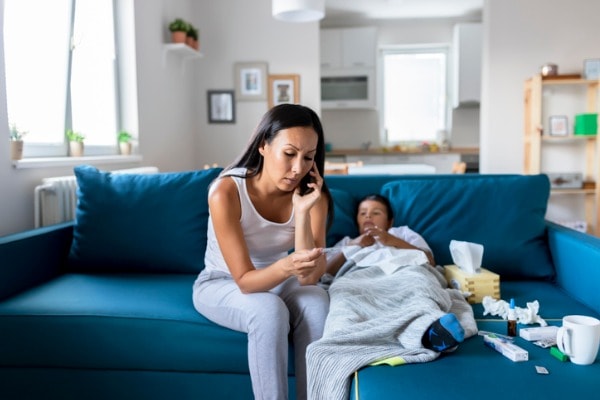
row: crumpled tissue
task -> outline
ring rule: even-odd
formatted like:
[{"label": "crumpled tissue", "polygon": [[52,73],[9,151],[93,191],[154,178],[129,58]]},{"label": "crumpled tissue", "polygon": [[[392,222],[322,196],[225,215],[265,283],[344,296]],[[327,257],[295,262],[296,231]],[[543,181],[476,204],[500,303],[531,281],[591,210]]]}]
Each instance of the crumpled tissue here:
[{"label": "crumpled tissue", "polygon": [[453,262],[462,270],[471,274],[481,272],[481,265],[484,248],[483,245],[475,243],[463,241],[451,240],[449,247]]},{"label": "crumpled tissue", "polygon": [[[515,305],[515,312],[518,323],[525,324],[533,324],[537,323],[541,326],[546,326],[548,325],[546,321],[538,315],[539,309],[539,303],[536,299],[535,301],[526,303],[527,308],[522,308]],[[504,300],[497,300],[489,296],[485,296],[482,300],[482,304],[484,308],[483,315],[501,316],[505,320],[507,320],[508,312],[510,306],[509,303]]]}]

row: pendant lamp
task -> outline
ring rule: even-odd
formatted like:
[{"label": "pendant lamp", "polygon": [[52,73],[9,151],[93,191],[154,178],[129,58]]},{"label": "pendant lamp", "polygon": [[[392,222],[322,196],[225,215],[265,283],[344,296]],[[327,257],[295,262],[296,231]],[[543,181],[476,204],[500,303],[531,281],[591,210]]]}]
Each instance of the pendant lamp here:
[{"label": "pendant lamp", "polygon": [[272,13],[274,18],[286,22],[310,22],[319,20],[324,17],[324,4],[325,0],[272,0]]}]

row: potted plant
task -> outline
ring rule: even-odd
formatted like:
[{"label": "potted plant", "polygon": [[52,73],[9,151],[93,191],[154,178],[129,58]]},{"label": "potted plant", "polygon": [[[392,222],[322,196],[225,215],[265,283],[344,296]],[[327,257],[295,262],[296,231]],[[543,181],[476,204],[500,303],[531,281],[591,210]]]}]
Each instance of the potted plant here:
[{"label": "potted plant", "polygon": [[198,35],[198,29],[191,24],[188,24],[188,27],[186,40],[186,44],[196,50],[200,49],[199,48]]},{"label": "potted plant", "polygon": [[79,157],[83,156],[84,148],[84,143],[85,135],[78,132],[76,132],[71,129],[66,131],[66,136],[69,142],[69,152],[72,157]]},{"label": "potted plant", "polygon": [[186,43],[187,34],[188,30],[188,23],[181,18],[177,18],[169,24],[169,29],[172,35],[172,43]]},{"label": "potted plant", "polygon": [[23,140],[23,136],[28,133],[19,129],[15,124],[11,124],[9,128],[10,133],[9,134],[10,142],[11,160],[21,160],[23,153],[23,148],[24,144]]},{"label": "potted plant", "polygon": [[130,155],[132,150],[132,142],[131,142],[133,138],[132,134],[124,130],[123,130],[119,132],[118,131],[117,138],[119,144],[120,154],[123,155]]}]

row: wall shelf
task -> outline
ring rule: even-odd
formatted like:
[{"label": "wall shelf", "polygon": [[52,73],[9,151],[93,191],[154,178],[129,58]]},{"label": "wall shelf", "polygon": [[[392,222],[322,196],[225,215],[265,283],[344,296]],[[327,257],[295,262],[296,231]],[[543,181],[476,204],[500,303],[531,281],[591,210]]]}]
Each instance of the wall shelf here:
[{"label": "wall shelf", "polygon": [[203,54],[187,45],[182,43],[170,43],[164,45],[163,50],[163,67],[165,67],[167,58],[169,54],[174,55],[182,59],[182,72],[185,67],[185,61],[198,59],[203,57]]}]

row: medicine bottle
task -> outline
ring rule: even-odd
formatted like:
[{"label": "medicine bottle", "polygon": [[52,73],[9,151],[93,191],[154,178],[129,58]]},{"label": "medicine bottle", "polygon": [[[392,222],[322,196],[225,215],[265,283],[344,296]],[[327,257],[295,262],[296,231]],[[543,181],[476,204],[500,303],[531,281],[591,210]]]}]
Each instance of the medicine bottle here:
[{"label": "medicine bottle", "polygon": [[513,298],[510,299],[510,304],[508,312],[507,321],[507,335],[513,337],[517,336],[517,325],[515,307],[515,303]]}]

